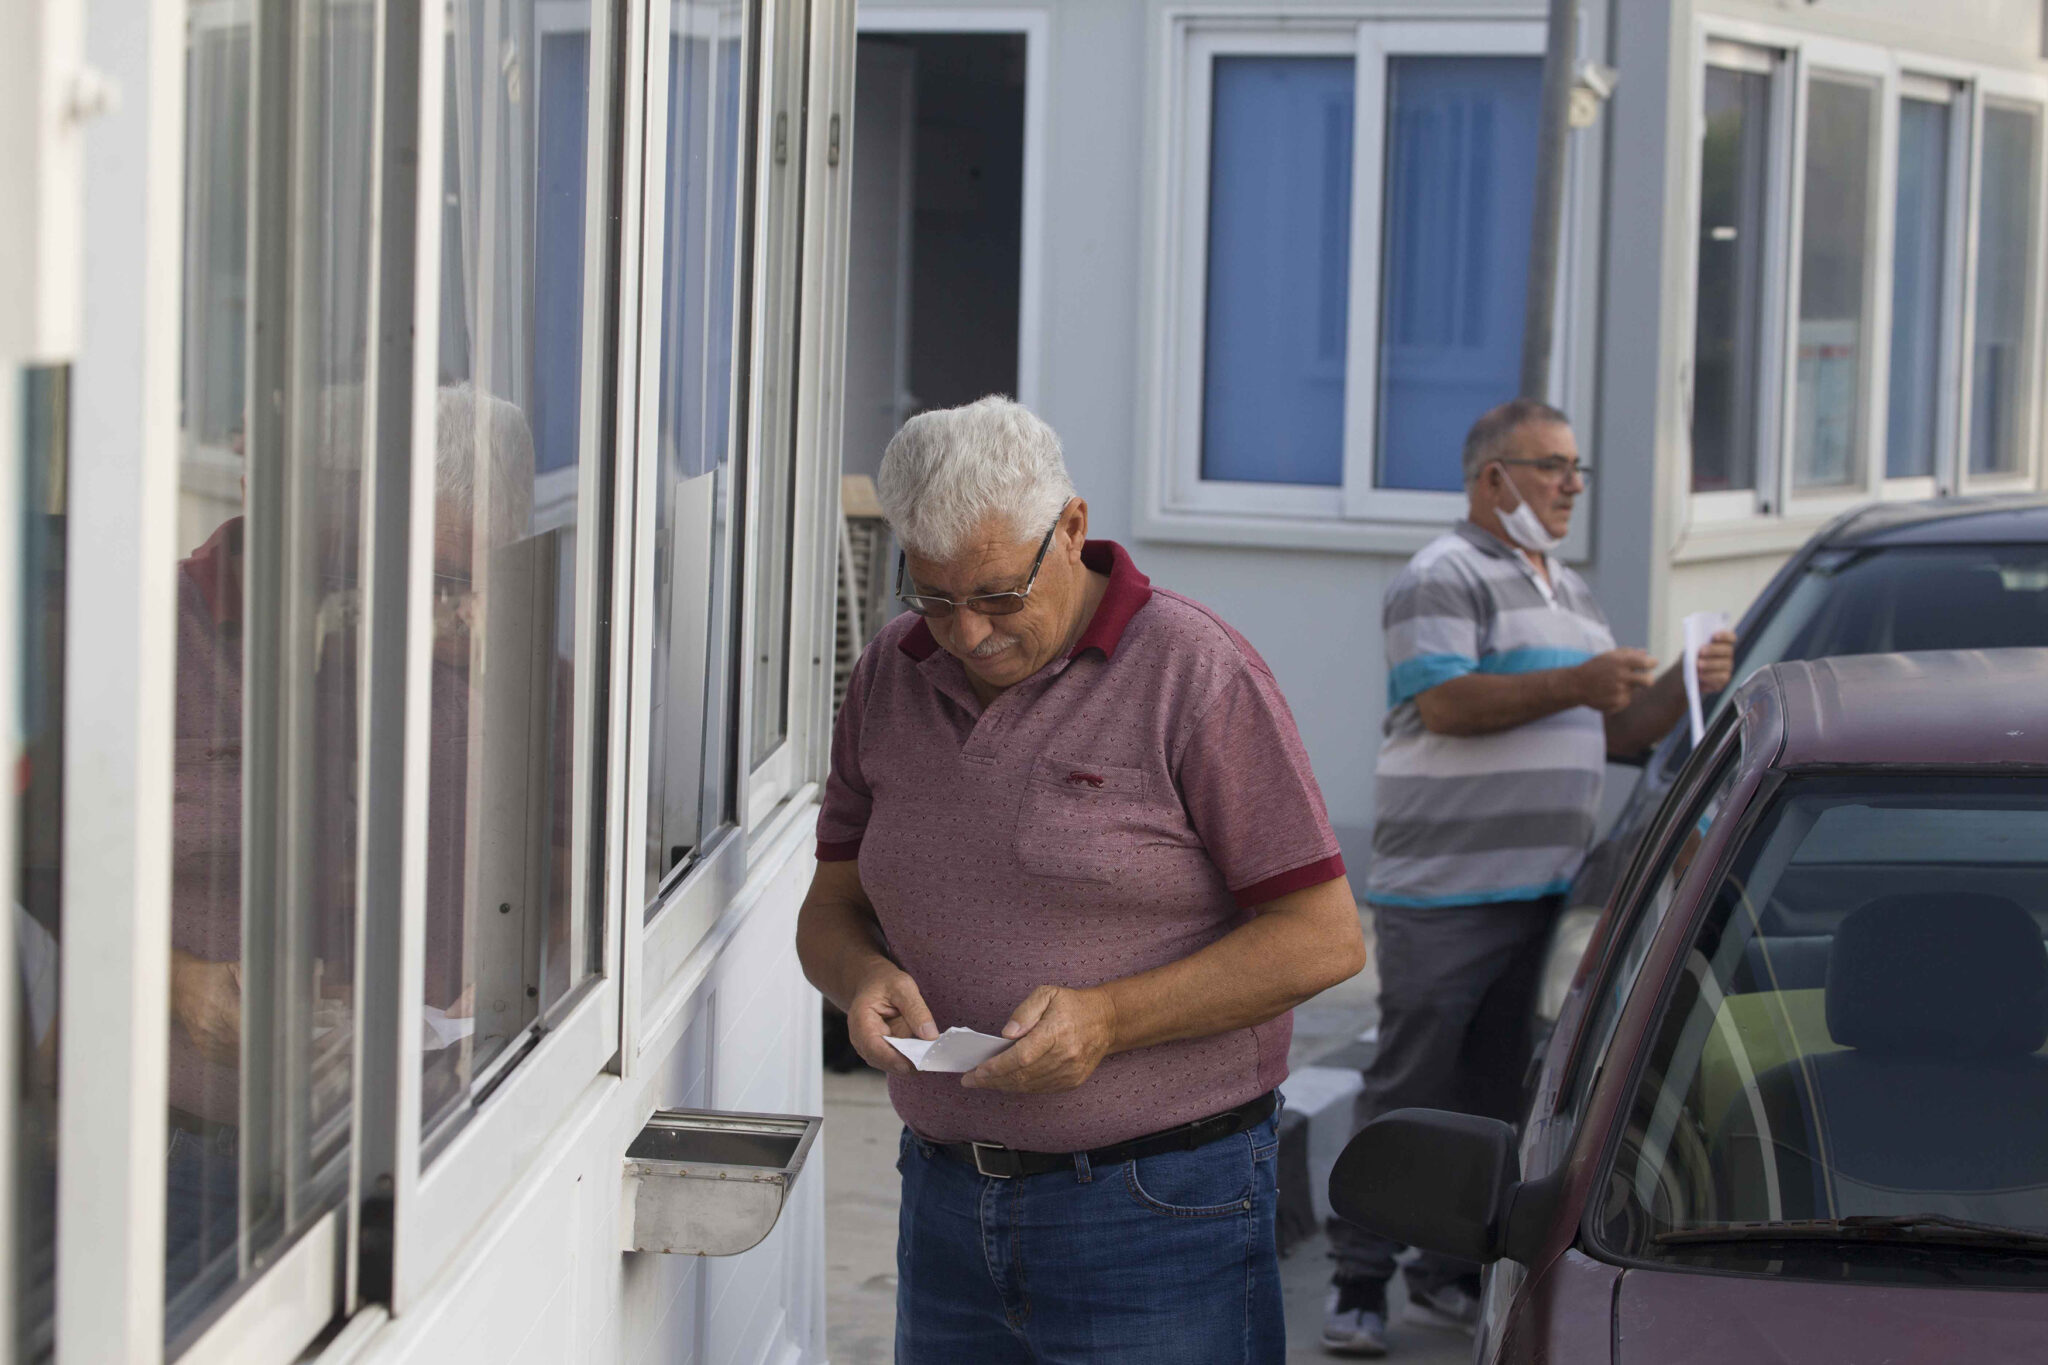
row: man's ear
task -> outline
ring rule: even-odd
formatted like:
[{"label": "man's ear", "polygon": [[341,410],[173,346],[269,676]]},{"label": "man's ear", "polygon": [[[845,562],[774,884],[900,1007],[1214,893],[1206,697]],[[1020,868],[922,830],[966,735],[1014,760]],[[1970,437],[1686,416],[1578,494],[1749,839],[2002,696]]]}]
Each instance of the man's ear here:
[{"label": "man's ear", "polygon": [[1069,505],[1062,518],[1062,530],[1072,547],[1072,552],[1077,558],[1086,541],[1088,525],[1088,508],[1086,500],[1077,496]]}]

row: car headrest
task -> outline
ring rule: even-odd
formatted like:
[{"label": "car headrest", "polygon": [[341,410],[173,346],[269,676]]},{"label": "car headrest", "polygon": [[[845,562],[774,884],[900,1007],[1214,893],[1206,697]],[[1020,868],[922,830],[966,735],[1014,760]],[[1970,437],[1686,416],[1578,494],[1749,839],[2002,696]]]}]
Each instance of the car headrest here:
[{"label": "car headrest", "polygon": [[2048,950],[2032,917],[2016,903],[1999,896],[1973,893],[1913,893],[1887,896],[1868,902],[1843,920],[1830,950],[1825,997],[1827,1026],[1836,1043],[1868,1052],[1931,1057],[1981,1057],[2030,1053],[2048,1041]]}]

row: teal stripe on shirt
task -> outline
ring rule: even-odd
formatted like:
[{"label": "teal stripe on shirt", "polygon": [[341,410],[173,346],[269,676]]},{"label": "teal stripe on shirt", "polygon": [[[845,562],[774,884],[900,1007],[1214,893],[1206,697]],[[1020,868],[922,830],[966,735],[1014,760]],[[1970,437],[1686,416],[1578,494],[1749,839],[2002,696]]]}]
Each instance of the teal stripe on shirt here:
[{"label": "teal stripe on shirt", "polygon": [[1477,671],[1485,674],[1508,675],[1573,667],[1586,661],[1593,656],[1584,651],[1565,648],[1539,647],[1526,647],[1485,655],[1478,661]]},{"label": "teal stripe on shirt", "polygon": [[1430,654],[1407,659],[1389,670],[1387,690],[1389,710],[1438,685],[1481,668],[1480,663],[1468,656],[1453,654]]}]

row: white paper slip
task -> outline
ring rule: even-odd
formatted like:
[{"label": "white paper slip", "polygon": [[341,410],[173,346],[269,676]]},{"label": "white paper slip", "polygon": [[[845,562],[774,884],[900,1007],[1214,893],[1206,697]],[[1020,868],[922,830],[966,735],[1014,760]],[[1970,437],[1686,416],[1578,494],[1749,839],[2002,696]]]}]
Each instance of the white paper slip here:
[{"label": "white paper slip", "polygon": [[436,1051],[446,1049],[474,1032],[475,1022],[473,1016],[452,1016],[434,1006],[424,1006],[422,1012],[424,1051]]},{"label": "white paper slip", "polygon": [[1010,1048],[1014,1041],[959,1027],[947,1029],[937,1040],[909,1039],[889,1037],[885,1040],[921,1071],[960,1073],[969,1071]]},{"label": "white paper slip", "polygon": [[1704,729],[1703,709],[1697,667],[1698,655],[1714,634],[1729,627],[1729,618],[1726,612],[1710,611],[1687,614],[1683,621],[1684,648],[1683,675],[1688,703],[1691,739],[1694,747],[1700,743]]}]

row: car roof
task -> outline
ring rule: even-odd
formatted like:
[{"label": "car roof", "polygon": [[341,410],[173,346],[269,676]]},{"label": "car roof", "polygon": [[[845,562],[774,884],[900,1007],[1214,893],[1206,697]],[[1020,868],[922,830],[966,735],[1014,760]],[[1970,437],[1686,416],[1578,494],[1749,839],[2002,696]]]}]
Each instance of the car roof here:
[{"label": "car roof", "polygon": [[2048,648],[1841,656],[1774,664],[1745,685],[1744,710],[1776,709],[1782,742],[1772,766],[1783,768],[1828,765],[2048,766]]},{"label": "car roof", "polygon": [[2013,494],[1874,504],[1849,513],[1821,534],[1821,543],[1830,548],[1847,548],[1986,543],[2048,543],[2048,494]]}]

